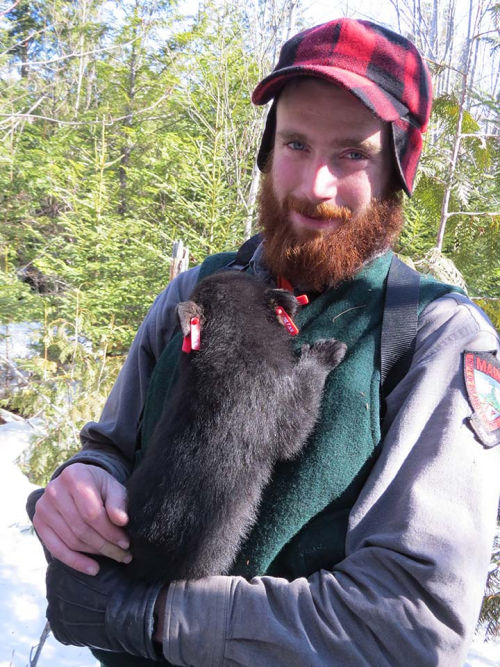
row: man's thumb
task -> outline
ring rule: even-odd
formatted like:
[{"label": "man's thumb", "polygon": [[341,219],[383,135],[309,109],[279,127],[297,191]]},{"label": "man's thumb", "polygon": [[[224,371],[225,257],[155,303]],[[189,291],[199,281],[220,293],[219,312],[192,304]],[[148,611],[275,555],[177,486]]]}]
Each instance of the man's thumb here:
[{"label": "man's thumb", "polygon": [[104,503],[108,516],[112,522],[119,526],[124,526],[128,522],[127,505],[127,499],[126,488],[112,477],[107,483],[105,492]]}]

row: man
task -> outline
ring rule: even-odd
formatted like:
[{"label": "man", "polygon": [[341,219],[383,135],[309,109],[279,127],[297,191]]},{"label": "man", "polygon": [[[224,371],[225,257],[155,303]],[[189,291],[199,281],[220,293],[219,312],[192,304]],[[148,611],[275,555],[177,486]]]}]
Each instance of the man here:
[{"label": "man", "polygon": [[401,226],[400,189],[410,194],[430,110],[430,84],[427,70],[416,49],[406,39],[368,22],[340,19],[301,33],[284,45],[276,69],[257,86],[252,100],[259,105],[273,99],[257,162],[264,173],[259,213],[264,239],[250,262],[250,269],[265,280],[308,292],[312,302],[301,312],[301,338],[308,342],[327,333],[348,343],[347,358],[332,375],[318,429],[300,460],[278,467],[264,497],[257,526],[243,546],[232,575],[154,586],[130,582],[121,563],[129,563],[125,483],[134,460],[138,421],[155,364],[174,334],[176,303],[186,299],[201,273],[214,269],[213,262],[180,275],[156,301],[141,328],[98,424],[90,423],[82,431],[83,450],[59,469],[37,504],[33,523],[50,554],[74,570],[53,560],[48,569],[48,617],[59,641],[117,652],[99,654],[106,665],[147,665],[162,654],[175,665],[461,665],[478,616],[494,531],[498,497],[498,421],[486,418],[486,404],[477,373],[493,387],[498,371],[498,337],[482,313],[466,297],[427,279],[422,286],[417,342],[409,372],[386,398],[383,422],[379,388],[379,349],[384,287],[391,256],[388,251]]}]

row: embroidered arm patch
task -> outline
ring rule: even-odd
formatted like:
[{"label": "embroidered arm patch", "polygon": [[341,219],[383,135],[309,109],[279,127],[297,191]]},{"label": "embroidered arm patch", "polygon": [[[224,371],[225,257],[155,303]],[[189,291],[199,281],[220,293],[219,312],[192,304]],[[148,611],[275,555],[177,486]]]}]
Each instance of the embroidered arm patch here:
[{"label": "embroidered arm patch", "polygon": [[500,444],[500,361],[492,352],[480,352],[464,351],[464,370],[466,387],[469,399],[474,411],[469,420],[470,425],[483,444],[488,448]]}]

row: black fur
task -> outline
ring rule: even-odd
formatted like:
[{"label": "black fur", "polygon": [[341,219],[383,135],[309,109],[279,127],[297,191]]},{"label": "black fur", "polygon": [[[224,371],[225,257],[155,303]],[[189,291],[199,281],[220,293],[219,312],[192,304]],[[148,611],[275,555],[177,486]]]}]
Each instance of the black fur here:
[{"label": "black fur", "polygon": [[294,457],[301,451],[317,419],[324,383],[328,374],[343,358],[347,346],[333,339],[302,347],[300,358],[292,349],[292,338],[275,315],[275,307],[281,305],[292,318],[297,309],[296,298],[288,292],[270,289],[255,278],[236,271],[227,271],[209,276],[197,285],[189,302],[180,304],[178,309],[184,334],[188,331],[190,318],[197,314],[201,320],[201,350],[181,354],[179,379],[163,411],[143,460],[128,482],[131,547],[134,558],[130,567],[135,575],[144,579],[165,581],[228,573],[242,541],[255,521],[260,497],[276,462]]}]

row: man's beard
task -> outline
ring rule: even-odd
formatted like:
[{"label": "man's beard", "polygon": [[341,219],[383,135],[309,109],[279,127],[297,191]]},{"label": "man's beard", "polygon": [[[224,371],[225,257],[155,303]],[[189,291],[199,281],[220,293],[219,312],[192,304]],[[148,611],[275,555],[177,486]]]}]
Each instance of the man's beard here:
[{"label": "man's beard", "polygon": [[[285,277],[295,286],[314,291],[320,291],[338,284],[353,277],[364,264],[390,248],[398,236],[403,224],[401,198],[399,193],[392,194],[379,201],[374,200],[364,212],[355,216],[345,207],[340,208],[323,203],[316,206],[288,195],[282,206],[277,199],[274,190],[271,171],[264,174],[259,195],[259,221],[264,237],[264,262],[273,275]],[[293,209],[304,215],[321,220],[338,220],[341,224],[340,228],[331,231],[327,229],[319,231],[303,229],[298,237],[289,220],[289,213]]]}]

